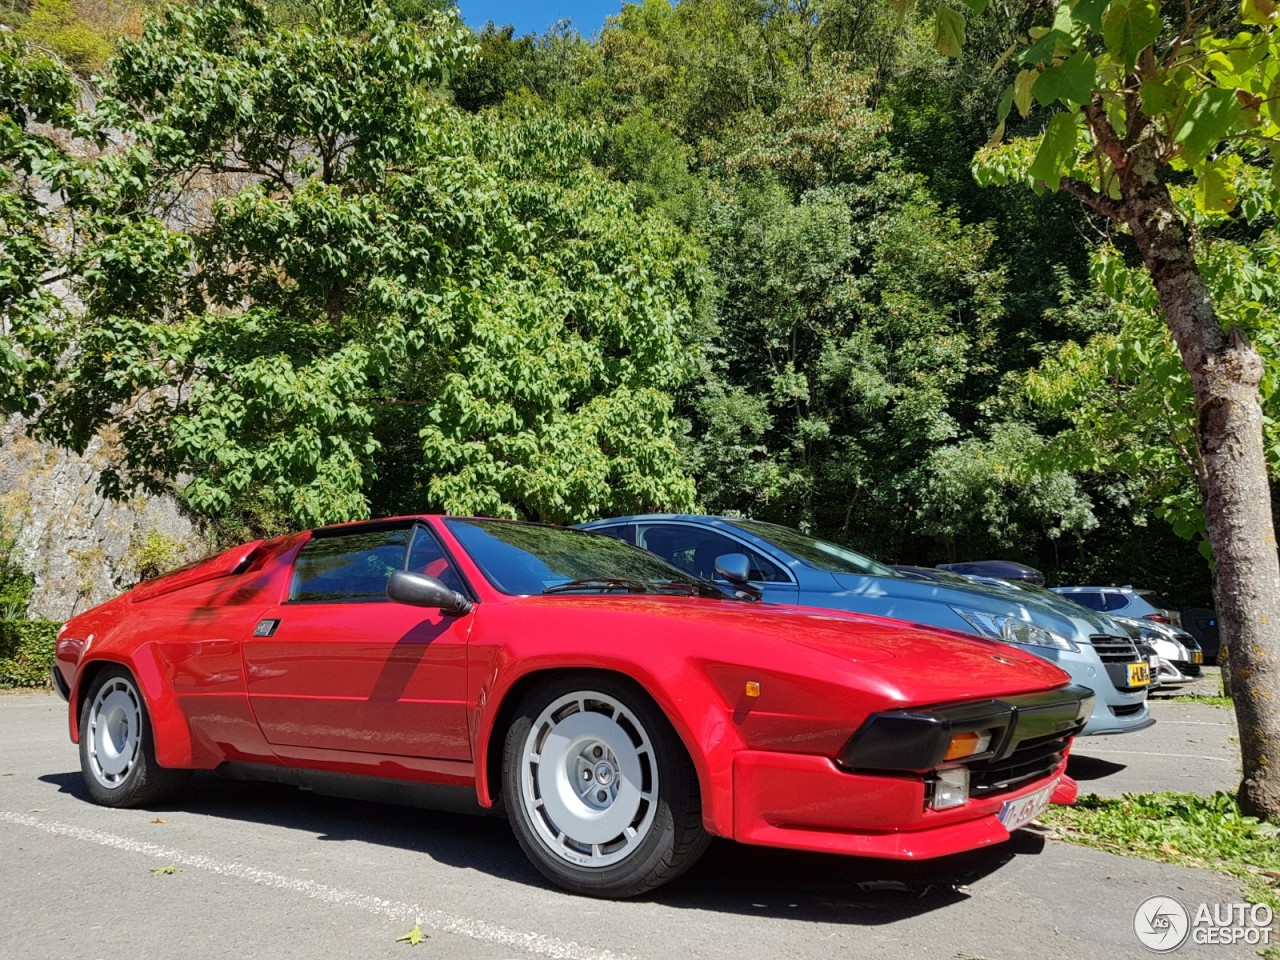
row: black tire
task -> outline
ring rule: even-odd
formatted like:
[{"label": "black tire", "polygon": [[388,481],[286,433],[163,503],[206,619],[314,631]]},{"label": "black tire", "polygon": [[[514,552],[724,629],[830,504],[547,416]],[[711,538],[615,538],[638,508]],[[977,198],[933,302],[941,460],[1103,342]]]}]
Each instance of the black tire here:
[{"label": "black tire", "polygon": [[[506,736],[503,757],[503,798],[514,833],[532,864],[552,882],[574,893],[601,898],[630,898],[670,882],[694,864],[711,840],[703,825],[697,774],[686,751],[664,715],[650,699],[625,682],[593,675],[567,675],[539,684],[524,697]],[[621,824],[626,824],[612,840],[591,841],[590,831],[605,835]],[[553,783],[560,789],[544,797],[542,785]]]},{"label": "black tire", "polygon": [[144,700],[133,676],[123,667],[111,666],[103,669],[94,679],[82,704],[79,721],[79,748],[83,779],[94,803],[112,807],[135,807],[170,798],[179,792],[191,778],[192,770],[163,768],[156,762],[151,724]]}]

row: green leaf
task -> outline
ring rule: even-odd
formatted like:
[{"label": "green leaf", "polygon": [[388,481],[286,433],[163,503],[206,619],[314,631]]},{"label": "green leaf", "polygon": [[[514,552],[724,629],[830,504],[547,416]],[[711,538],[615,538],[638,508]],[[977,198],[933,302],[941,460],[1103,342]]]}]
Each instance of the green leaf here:
[{"label": "green leaf", "polygon": [[1194,195],[1196,207],[1203,214],[1221,214],[1228,213],[1235,207],[1237,199],[1235,184],[1228,165],[1220,160],[1205,165],[1196,181]]},{"label": "green leaf", "polygon": [[1025,64],[1034,64],[1047,62],[1054,58],[1058,51],[1060,46],[1070,49],[1071,39],[1070,35],[1059,30],[1049,29],[1037,38],[1033,31],[1034,43],[1019,55],[1018,62]]},{"label": "green leaf", "polygon": [[1159,77],[1149,79],[1143,82],[1140,88],[1141,103],[1143,112],[1148,116],[1154,116],[1166,112],[1172,100],[1172,91]]},{"label": "green leaf", "polygon": [[396,942],[406,942],[411,946],[417,946],[425,940],[430,938],[421,929],[420,924],[415,923],[414,927],[406,933],[396,938]]},{"label": "green leaf", "polygon": [[1076,22],[1086,24],[1095,31],[1100,31],[1102,27],[1102,19],[1103,13],[1110,0],[1077,0],[1069,5],[1072,17]]},{"label": "green leaf", "polygon": [[1051,119],[1035,157],[1028,171],[1033,180],[1043,182],[1050,190],[1057,190],[1069,161],[1074,155],[1078,134],[1078,129],[1075,112],[1060,112]]},{"label": "green leaf", "polygon": [[939,5],[935,16],[934,31],[935,48],[943,55],[957,58],[961,56],[965,40],[965,20],[963,14],[945,5]]},{"label": "green leaf", "polygon": [[1272,0],[1243,0],[1240,9],[1241,20],[1246,23],[1264,26],[1274,22],[1277,17],[1277,3]]},{"label": "green leaf", "polygon": [[993,146],[1001,142],[1005,133],[1007,117],[1012,107],[1015,94],[1014,85],[1010,84],[1006,87],[997,110],[997,127],[989,141],[989,146]]},{"label": "green leaf", "polygon": [[969,9],[975,14],[982,14],[988,5],[989,0],[962,0]]},{"label": "green leaf", "polygon": [[1157,0],[1113,0],[1103,16],[1102,26],[1104,41],[1109,51],[1129,69],[1133,68],[1139,54],[1159,36],[1163,26]]},{"label": "green leaf", "polygon": [[1017,106],[1021,116],[1025,118],[1029,114],[1032,101],[1032,89],[1040,75],[1038,71],[1033,68],[1028,68],[1019,72],[1014,82],[1014,92],[1013,101]]},{"label": "green leaf", "polygon": [[180,871],[176,865],[167,865],[156,868],[151,871],[152,876],[158,876],[173,875]]},{"label": "green leaf", "polygon": [[1032,91],[1037,102],[1046,107],[1059,101],[1069,105],[1081,105],[1091,98],[1097,75],[1097,67],[1093,58],[1087,51],[1081,50],[1071,57],[1046,69],[1036,81]]},{"label": "green leaf", "polygon": [[1213,151],[1242,116],[1242,109],[1233,91],[1210,87],[1201,91],[1190,103],[1185,118],[1173,137],[1183,147],[1183,159],[1190,167],[1199,164]]}]

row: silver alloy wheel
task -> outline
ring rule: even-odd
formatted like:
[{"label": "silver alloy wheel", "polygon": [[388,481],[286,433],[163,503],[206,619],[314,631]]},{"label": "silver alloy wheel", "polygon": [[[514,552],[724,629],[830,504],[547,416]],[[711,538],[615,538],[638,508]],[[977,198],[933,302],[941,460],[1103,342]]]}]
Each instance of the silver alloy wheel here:
[{"label": "silver alloy wheel", "polygon": [[653,826],[658,802],[658,771],[653,744],[637,717],[621,701],[600,692],[580,691],[560,697],[545,708],[531,726],[521,750],[521,800],[539,839],[557,856],[579,867],[600,868],[615,864],[634,852]]},{"label": "silver alloy wheel", "polygon": [[95,697],[88,713],[88,729],[80,733],[88,739],[88,756],[90,772],[102,787],[113,789],[122,785],[136,764],[142,744],[142,705],[136,687],[125,678],[115,677],[102,685]]}]

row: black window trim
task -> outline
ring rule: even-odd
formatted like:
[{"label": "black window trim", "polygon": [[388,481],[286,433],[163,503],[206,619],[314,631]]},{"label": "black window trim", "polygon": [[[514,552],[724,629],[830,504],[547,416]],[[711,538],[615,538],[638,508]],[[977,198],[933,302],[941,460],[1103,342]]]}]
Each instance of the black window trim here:
[{"label": "black window trim", "polygon": [[453,571],[464,588],[462,592],[472,603],[479,602],[479,597],[472,584],[454,555],[436,531],[425,520],[418,520],[414,522],[409,542],[406,548],[404,569],[407,570],[407,563],[414,543],[419,531],[423,531],[435,541],[443,556],[452,567]]},{"label": "black window trim", "polygon": [[[649,526],[666,525],[683,527],[695,530],[709,530],[723,536],[747,550],[762,555],[776,565],[788,578],[787,583],[798,588],[798,581],[788,564],[772,552],[743,541],[737,533],[719,526],[682,520],[657,520],[649,521],[636,520],[630,521],[636,528],[634,535],[636,541],[633,545],[640,549],[646,549],[638,545],[640,526]],[[755,583],[771,584],[776,581],[748,581]],[[712,579],[713,583],[728,583],[728,581]]]}]

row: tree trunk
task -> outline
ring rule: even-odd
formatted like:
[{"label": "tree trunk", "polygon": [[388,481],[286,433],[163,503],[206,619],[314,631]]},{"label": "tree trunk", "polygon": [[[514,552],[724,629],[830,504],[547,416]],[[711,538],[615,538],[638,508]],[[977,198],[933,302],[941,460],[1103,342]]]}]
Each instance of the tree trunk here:
[{"label": "tree trunk", "polygon": [[1155,160],[1146,161],[1141,143],[1130,155],[1122,176],[1121,219],[1128,225],[1153,279],[1167,322],[1193,384],[1198,410],[1197,437],[1206,472],[1205,515],[1216,567],[1218,614],[1222,633],[1229,643],[1234,705],[1238,720],[1244,777],[1238,794],[1244,812],[1280,823],[1280,575],[1262,430],[1263,420],[1259,387],[1262,374],[1261,359],[1243,333],[1223,331],[1210,294],[1194,258],[1193,238],[1157,172]]}]

